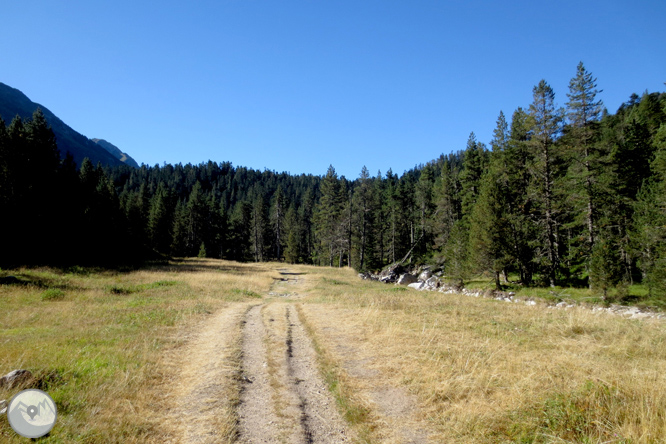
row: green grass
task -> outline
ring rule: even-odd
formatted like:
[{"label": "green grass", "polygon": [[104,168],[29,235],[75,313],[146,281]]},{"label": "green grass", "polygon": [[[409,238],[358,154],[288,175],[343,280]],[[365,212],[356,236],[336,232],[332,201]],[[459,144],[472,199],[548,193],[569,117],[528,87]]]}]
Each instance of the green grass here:
[{"label": "green grass", "polygon": [[[158,416],[162,401],[155,391],[164,375],[159,366],[161,356],[182,341],[177,332],[230,302],[259,297],[259,292],[268,291],[270,278],[245,269],[240,264],[236,273],[190,272],[189,267],[217,267],[222,262],[187,260],[181,263],[124,272],[74,267],[65,270],[46,268],[2,270],[0,276],[14,275],[21,281],[15,285],[0,285],[0,376],[16,369],[28,369],[36,377],[31,386],[46,390],[54,399],[58,408],[58,421],[50,435],[38,441],[46,443],[127,443],[164,442]],[[26,441],[11,430],[5,415],[0,415],[0,442],[11,444]],[[0,388],[0,399],[10,399],[21,388]]]},{"label": "green grass", "polygon": [[[556,287],[524,287],[518,284],[503,284],[503,291],[508,292],[513,292],[520,298],[536,298],[555,303],[562,302],[602,305],[617,304],[642,307],[657,310],[666,310],[666,295],[658,295],[648,296],[648,289],[646,285],[640,284],[621,286],[609,290],[605,299],[600,292],[587,288],[554,286]],[[466,288],[472,290],[495,290],[494,280],[488,277],[477,276],[464,283]],[[509,276],[510,281],[518,280],[518,276]]]},{"label": "green grass", "polygon": [[243,289],[234,288],[230,290],[232,294],[243,297],[256,298],[260,298],[263,297],[259,294],[255,292],[249,290]]},{"label": "green grass", "polygon": [[65,293],[61,290],[56,288],[53,288],[46,290],[41,293],[41,298],[43,301],[52,300],[59,300],[64,298],[65,297]]}]

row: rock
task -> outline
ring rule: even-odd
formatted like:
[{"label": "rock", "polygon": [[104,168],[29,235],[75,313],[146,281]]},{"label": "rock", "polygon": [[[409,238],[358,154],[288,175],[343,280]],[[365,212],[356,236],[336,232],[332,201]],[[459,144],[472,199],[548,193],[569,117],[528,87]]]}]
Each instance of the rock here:
[{"label": "rock", "polygon": [[31,372],[27,370],[18,369],[11,372],[0,378],[0,387],[5,388],[14,388],[12,387],[23,385],[33,380],[33,376]]},{"label": "rock", "polygon": [[431,290],[435,290],[439,288],[441,284],[439,280],[436,276],[432,276],[424,282],[427,289]]},{"label": "rock", "polygon": [[382,270],[377,276],[380,282],[393,283],[397,282],[401,274],[405,273],[406,271],[402,265],[398,264],[394,264]]},{"label": "rock", "polygon": [[366,280],[371,279],[371,274],[367,272],[363,272],[365,273],[359,273],[359,278]]},{"label": "rock", "polygon": [[417,282],[417,278],[412,275],[408,273],[407,273],[400,275],[400,276],[397,281],[397,284],[402,285],[408,285]]},{"label": "rock", "polygon": [[422,271],[418,277],[418,280],[421,281],[427,281],[432,275],[431,269],[427,268],[423,271]]},{"label": "rock", "polygon": [[422,290],[424,287],[424,283],[422,282],[415,282],[407,285],[408,287],[413,288],[417,290]]},{"label": "rock", "polygon": [[1,400],[0,403],[0,414],[5,414],[7,409],[8,402],[5,400]]}]

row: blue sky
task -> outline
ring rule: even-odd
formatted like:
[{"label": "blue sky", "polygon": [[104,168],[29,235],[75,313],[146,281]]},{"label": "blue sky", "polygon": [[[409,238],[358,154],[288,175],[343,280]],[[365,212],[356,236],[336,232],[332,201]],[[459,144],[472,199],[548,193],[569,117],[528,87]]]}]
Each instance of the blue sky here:
[{"label": "blue sky", "polygon": [[31,100],[41,103],[85,136],[103,138],[132,155],[139,163],[199,163],[211,159],[261,169],[323,175],[331,163],[339,173],[354,179],[365,164],[373,174],[390,169],[398,173],[449,152],[463,149],[472,130],[483,143],[489,143],[500,109],[509,117],[518,106],[529,106],[533,86],[543,78],[555,89],[557,103],[564,106],[569,83],[580,60],[597,77],[602,99],[611,113],[633,93],[666,91],[666,2],[662,0],[607,1],[443,1],[231,0],[203,1],[22,1],[4,2],[2,9],[0,81],[23,91]]}]

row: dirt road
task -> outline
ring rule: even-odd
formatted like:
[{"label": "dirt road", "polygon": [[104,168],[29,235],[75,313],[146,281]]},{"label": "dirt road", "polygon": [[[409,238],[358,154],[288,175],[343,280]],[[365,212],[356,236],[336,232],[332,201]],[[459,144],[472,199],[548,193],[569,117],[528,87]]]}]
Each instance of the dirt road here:
[{"label": "dirt road", "polygon": [[339,353],[346,338],[334,329],[335,319],[319,320],[321,313],[310,309],[299,308],[303,278],[286,270],[279,270],[281,275],[264,299],[251,303],[235,303],[217,313],[196,331],[186,345],[178,367],[180,383],[173,392],[172,434],[170,442],[187,443],[212,443],[339,444],[358,441],[356,434],[341,416],[341,412],[320,373],[318,357],[302,317],[308,316],[307,323],[312,327],[312,321],[321,327],[314,330],[327,336],[325,340],[349,378],[358,378],[367,388],[367,404],[373,410],[367,419],[382,427],[395,430],[379,434],[380,442],[427,443],[426,435],[419,430],[414,431],[400,424],[408,408],[413,410],[413,401],[398,388],[381,386],[373,387],[373,372],[364,370],[355,354]]}]

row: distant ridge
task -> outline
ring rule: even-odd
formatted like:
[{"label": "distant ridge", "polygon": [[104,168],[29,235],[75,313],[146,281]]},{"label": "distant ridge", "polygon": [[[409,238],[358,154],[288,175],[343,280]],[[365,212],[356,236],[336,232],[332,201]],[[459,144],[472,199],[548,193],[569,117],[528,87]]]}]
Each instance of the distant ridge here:
[{"label": "distant ridge", "polygon": [[130,156],[126,153],[122,152],[119,148],[114,145],[103,139],[94,138],[90,140],[103,148],[108,152],[125,164],[138,168],[139,166],[137,162]]},{"label": "distant ridge", "polygon": [[[24,120],[30,119],[37,108],[41,109],[48,123],[55,134],[61,157],[64,158],[67,152],[71,153],[78,167],[80,166],[84,158],[89,157],[93,164],[99,163],[111,166],[123,165],[138,166],[134,160],[124,153],[118,158],[106,149],[74,130],[44,106],[31,101],[26,95],[19,90],[0,82],[0,116],[8,126],[17,114]],[[121,160],[124,155],[125,161]]]}]

